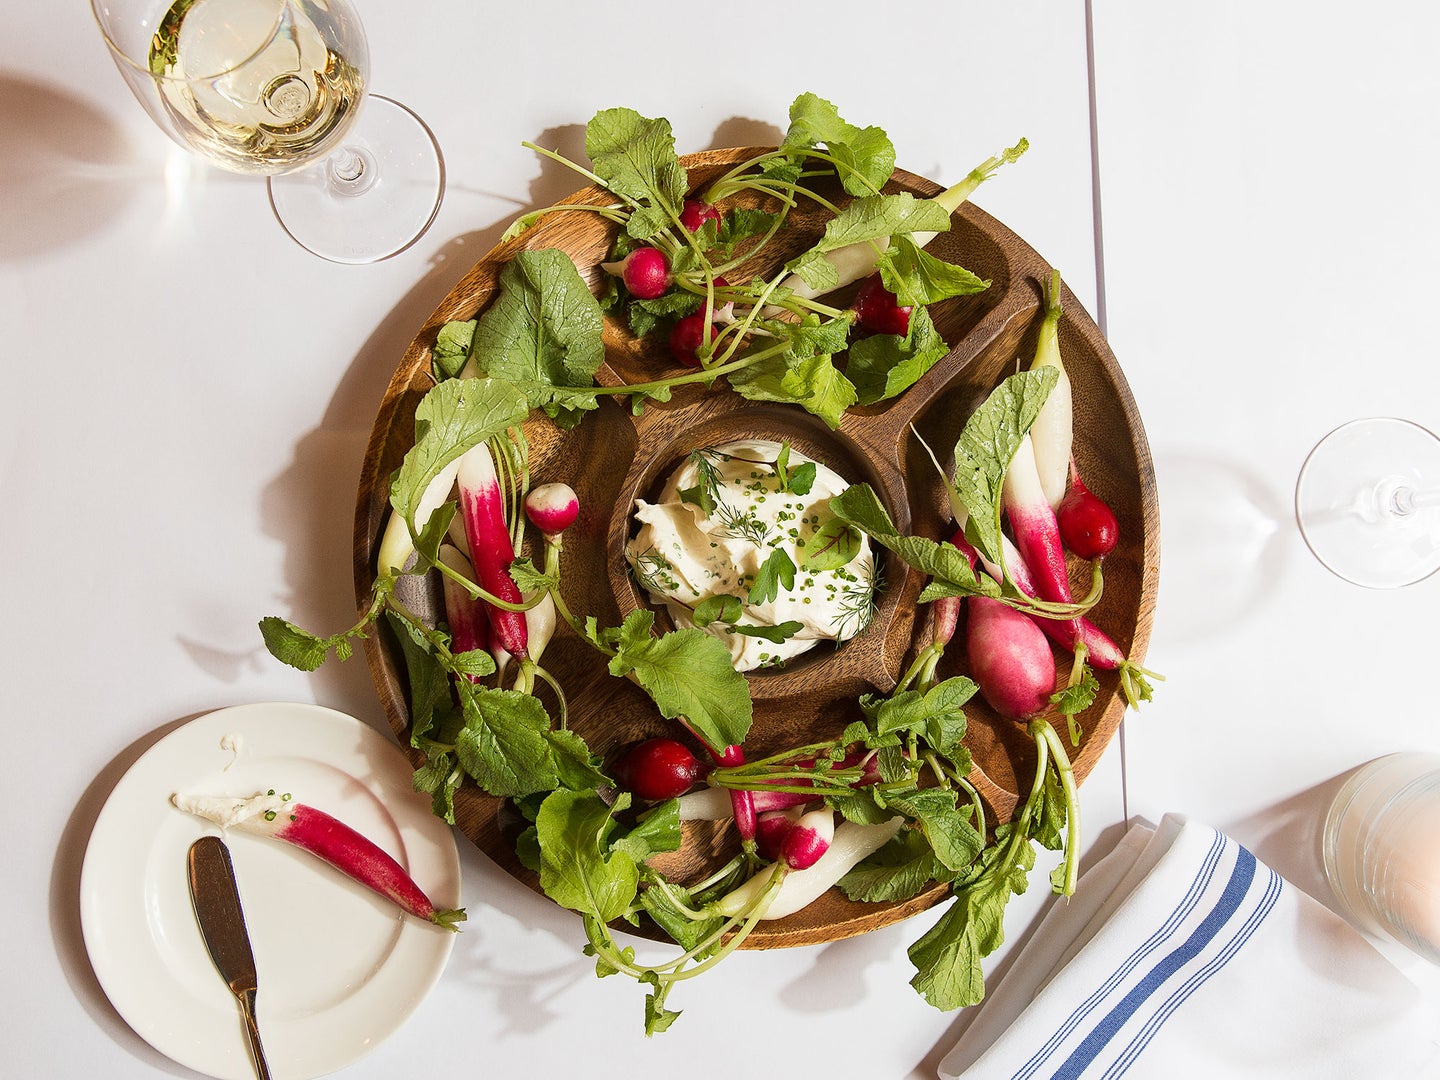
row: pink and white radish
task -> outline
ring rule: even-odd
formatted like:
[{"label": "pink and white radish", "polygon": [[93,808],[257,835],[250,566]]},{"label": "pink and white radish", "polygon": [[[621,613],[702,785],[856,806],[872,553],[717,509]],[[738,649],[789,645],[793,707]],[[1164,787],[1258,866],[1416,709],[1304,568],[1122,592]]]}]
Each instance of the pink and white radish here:
[{"label": "pink and white radish", "polygon": [[1030,434],[1038,477],[1045,499],[1053,510],[1065,496],[1067,480],[1070,474],[1073,437],[1073,408],[1071,384],[1061,357],[1059,342],[1059,322],[1061,314],[1061,278],[1058,270],[1053,270],[1046,296],[1046,305],[1031,370],[1055,369],[1058,378],[1031,426]]},{"label": "pink and white radish", "polygon": [[1012,720],[1026,720],[1038,715],[1046,709],[1056,688],[1056,668],[1054,655],[1047,637],[1031,618],[1005,603],[982,596],[968,597],[966,640],[969,672],[986,701],[1001,715]]},{"label": "pink and white radish", "polygon": [[406,913],[451,930],[458,930],[457,923],[465,919],[464,909],[439,909],[394,858],[358,831],[320,809],[292,801],[291,796],[268,793],[245,797],[174,794],[171,801],[179,809],[206,819],[226,830],[235,829],[288,843],[306,850],[360,884],[398,905]]},{"label": "pink and white radish", "polygon": [[549,482],[535,487],[528,492],[524,501],[525,513],[530,522],[541,531],[547,541],[560,535],[577,519],[579,512],[578,496],[569,485],[562,482]]},{"label": "pink and white radish", "polygon": [[667,256],[656,247],[643,246],[635,249],[619,261],[602,263],[602,268],[613,275],[620,277],[628,291],[638,299],[655,299],[663,295],[670,285],[670,265]]},{"label": "pink and white radish", "polygon": [[773,811],[757,816],[756,849],[762,857],[768,860],[783,863],[788,870],[804,870],[812,866],[821,858],[832,842],[835,830],[834,813],[827,807],[804,812],[797,808]]},{"label": "pink and white radish", "polygon": [[[515,557],[512,539],[504,517],[504,500],[489,447],[482,442],[466,451],[460,458],[456,479],[460,496],[460,513],[467,539],[476,582],[482,589],[504,602],[519,605],[524,599],[508,570]],[[519,660],[528,657],[528,632],[524,613],[491,605],[490,618],[494,643]]]},{"label": "pink and white radish", "polygon": [[806,869],[788,870],[782,862],[759,871],[738,887],[707,907],[707,914],[734,917],[752,911],[763,899],[777,874],[784,876],[777,889],[769,892],[769,899],[759,917],[766,920],[779,919],[799,911],[820,897],[864,859],[878,850],[899,832],[904,823],[903,818],[895,817],[878,824],[861,824],[845,821],[835,828],[833,837],[822,856]]},{"label": "pink and white radish", "polygon": [[1070,603],[1072,599],[1065,553],[1054,511],[1049,503],[1040,480],[1032,438],[1028,435],[1022,439],[1006,471],[1003,486],[1003,502],[1014,534],[1016,546],[1032,573],[1038,598],[1056,603]]},{"label": "pink and white radish", "polygon": [[[405,569],[415,551],[414,540],[403,514],[391,510],[377,554],[377,573],[382,576],[397,574]],[[452,494],[461,460],[457,458],[442,469],[426,487],[415,507],[414,522],[417,533],[423,531],[431,516]]]},{"label": "pink and white radish", "polygon": [[[458,654],[478,650],[490,653],[492,644],[489,618],[486,606],[474,598],[460,582],[448,575],[441,575],[446,620],[450,633],[452,651]],[[473,572],[470,562],[455,546],[447,543],[440,546],[438,553],[439,561],[462,577],[469,577]],[[478,676],[466,676],[473,682],[480,681]],[[498,668],[501,657],[495,657]]]}]

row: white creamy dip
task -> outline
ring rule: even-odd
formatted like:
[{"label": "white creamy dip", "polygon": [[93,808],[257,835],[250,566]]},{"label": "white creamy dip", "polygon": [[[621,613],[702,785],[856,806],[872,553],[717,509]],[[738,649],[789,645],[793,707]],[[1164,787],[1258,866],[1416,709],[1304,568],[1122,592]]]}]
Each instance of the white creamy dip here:
[{"label": "white creamy dip", "polygon": [[[626,551],[635,576],[656,602],[664,604],[678,627],[694,626],[693,610],[702,600],[722,594],[739,597],[743,603],[737,627],[775,627],[794,621],[801,629],[779,643],[742,633],[716,621],[703,629],[726,642],[738,671],[778,665],[824,641],[845,641],[867,626],[873,613],[877,566],[868,538],[857,532],[855,554],[845,565],[832,569],[806,568],[804,553],[824,544],[815,534],[835,521],[826,504],[850,485],[826,465],[816,462],[814,481],[804,495],[785,490],[775,465],[783,445],[770,440],[742,440],[696,451],[669,477],[656,503],[637,500],[634,516],[640,527]],[[795,568],[793,585],[762,604],[746,601],[761,568],[777,549],[783,551]],[[787,463],[790,474],[812,460],[791,449]],[[707,513],[699,492],[707,492],[714,508]]]}]

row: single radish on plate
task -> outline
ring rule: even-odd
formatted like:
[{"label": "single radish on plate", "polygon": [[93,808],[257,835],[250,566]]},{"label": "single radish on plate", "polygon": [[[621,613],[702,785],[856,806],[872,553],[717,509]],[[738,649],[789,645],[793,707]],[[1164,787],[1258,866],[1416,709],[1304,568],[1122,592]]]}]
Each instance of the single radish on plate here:
[{"label": "single radish on plate", "polygon": [[453,931],[466,918],[464,909],[439,909],[402,867],[397,860],[355,829],[318,808],[293,801],[289,794],[279,795],[272,792],[246,797],[174,794],[171,800],[177,808],[203,818],[225,829],[236,829],[292,844],[314,855],[353,880],[389,900],[409,914]]}]

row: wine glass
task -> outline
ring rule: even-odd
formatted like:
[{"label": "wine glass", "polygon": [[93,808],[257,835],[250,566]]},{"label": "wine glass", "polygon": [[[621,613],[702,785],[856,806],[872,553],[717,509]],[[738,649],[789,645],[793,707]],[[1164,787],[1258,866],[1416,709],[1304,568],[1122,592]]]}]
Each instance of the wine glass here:
[{"label": "wine glass", "polygon": [[338,263],[368,263],[387,258],[409,247],[433,222],[444,191],[444,162],[433,135],[420,118],[396,101],[366,93],[370,63],[364,30],[349,0],[91,0],[93,11],[117,67],[156,123],[180,145],[228,171],[267,175],[272,208],[288,233],[311,252]]},{"label": "wine glass", "polygon": [[1417,423],[1397,418],[1379,417],[1351,421],[1330,432],[1311,451],[1300,471],[1295,498],[1297,519],[1304,539],[1321,563],[1337,575],[1356,584],[1373,588],[1395,588],[1413,584],[1440,570],[1440,438]]}]

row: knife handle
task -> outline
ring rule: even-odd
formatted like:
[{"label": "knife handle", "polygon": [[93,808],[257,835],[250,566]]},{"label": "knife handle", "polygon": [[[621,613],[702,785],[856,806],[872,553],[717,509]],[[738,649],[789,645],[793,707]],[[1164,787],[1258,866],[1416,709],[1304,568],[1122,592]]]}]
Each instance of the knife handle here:
[{"label": "knife handle", "polygon": [[248,989],[236,994],[240,1004],[248,1041],[259,1080],[272,1080],[264,1054],[255,1011],[256,993],[255,989]]}]

